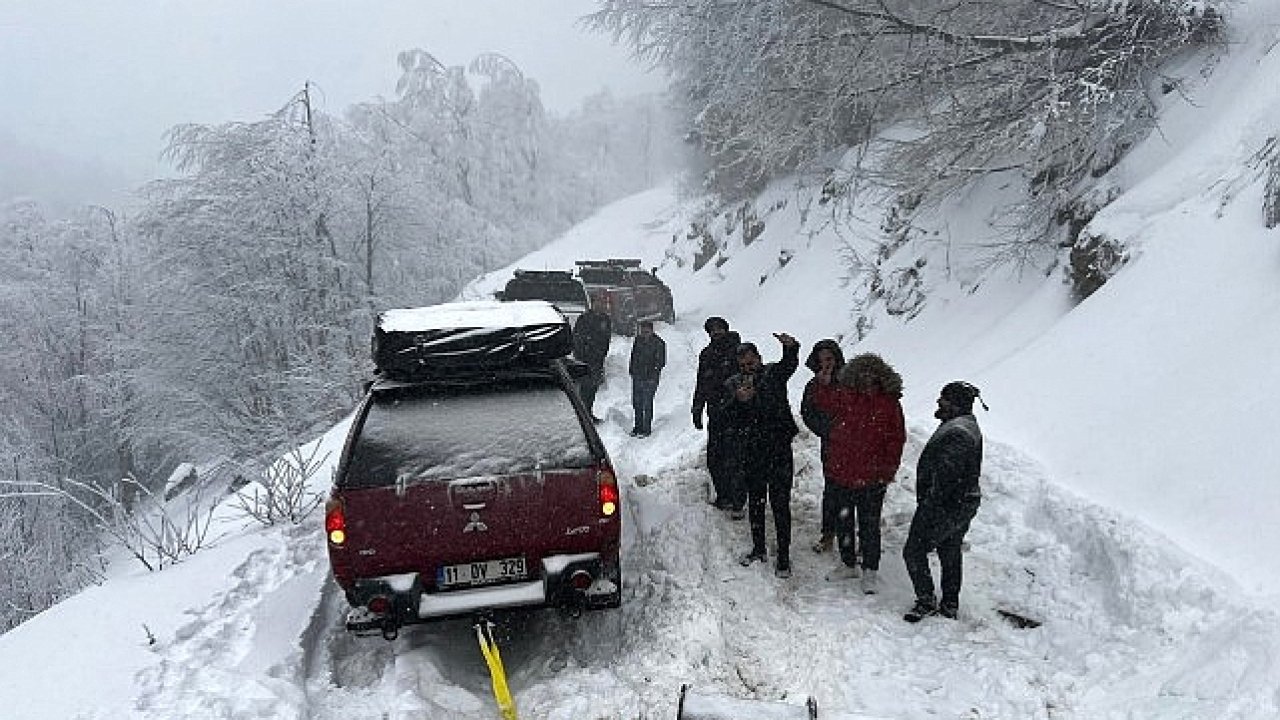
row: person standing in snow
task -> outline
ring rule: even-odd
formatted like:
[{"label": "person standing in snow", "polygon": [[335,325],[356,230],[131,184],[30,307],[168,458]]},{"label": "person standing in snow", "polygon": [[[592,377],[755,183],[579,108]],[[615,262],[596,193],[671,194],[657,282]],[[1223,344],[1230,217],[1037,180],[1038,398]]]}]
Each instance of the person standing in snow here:
[{"label": "person standing in snow", "polygon": [[726,465],[726,427],[719,410],[722,402],[730,395],[725,382],[739,369],[735,352],[740,342],[739,334],[730,330],[728,322],[723,317],[711,316],[703,324],[710,341],[699,353],[692,407],[693,426],[700,431],[704,426],[703,416],[706,409],[706,429],[707,433],[706,462],[716,495],[714,503],[717,508],[730,511],[735,519],[741,519],[746,501],[745,490],[735,486]]},{"label": "person standing in snow", "polygon": [[729,393],[720,406],[730,435],[730,456],[734,475],[745,489],[752,542],[751,550],[739,558],[743,566],[766,560],[765,502],[772,506],[777,544],[776,575],[783,578],[790,577],[791,508],[790,503],[793,469],[792,441],[798,431],[789,403],[786,384],[798,366],[798,342],[787,333],[776,333],[775,337],[783,347],[781,361],[765,365],[754,343],[743,343],[735,350],[739,371],[726,382]]},{"label": "person standing in snow", "polygon": [[[979,481],[983,449],[982,434],[972,410],[974,400],[980,398],[980,390],[967,382],[955,381],[944,386],[937,401],[936,418],[942,421],[921,452],[917,467],[917,506],[903,550],[903,557],[916,597],[915,605],[904,615],[904,620],[914,623],[934,613],[953,619],[957,617],[962,579],[962,543],[981,502]],[[937,602],[927,554],[936,549],[941,565],[941,602]]]},{"label": "person standing in snow", "polygon": [[831,417],[816,407],[813,396],[819,382],[826,384],[834,381],[845,360],[838,343],[832,339],[824,339],[815,343],[804,364],[815,374],[804,389],[800,408],[802,421],[820,440],[820,456],[824,472],[824,489],[822,494],[820,536],[813,546],[814,552],[823,553],[830,550],[835,536],[836,510],[836,493],[829,488],[832,482],[826,472],[828,449],[828,436],[831,424]]},{"label": "person standing in snow", "polygon": [[612,332],[611,318],[606,314],[592,305],[577,320],[573,329],[574,357],[587,365],[590,370],[588,374],[579,380],[579,393],[591,416],[594,423],[602,422],[594,413],[594,403],[597,390],[604,382],[604,367],[610,344]]},{"label": "person standing in snow", "polygon": [[830,479],[836,518],[835,524],[841,564],[826,576],[830,582],[861,577],[862,592],[869,594],[878,591],[878,569],[881,556],[881,514],[888,485],[893,481],[900,463],[906,438],[904,417],[901,405],[902,378],[880,355],[865,353],[854,357],[839,371],[837,383],[828,375],[818,374],[813,397],[815,407],[830,417],[829,450],[825,457],[824,475]]},{"label": "person standing in snow", "polygon": [[641,320],[638,325],[637,334],[633,342],[629,363],[629,370],[632,380],[632,401],[635,419],[631,435],[635,437],[647,437],[652,433],[653,402],[659,382],[661,372],[666,363],[666,345],[664,340],[654,332],[653,322],[649,320]]}]

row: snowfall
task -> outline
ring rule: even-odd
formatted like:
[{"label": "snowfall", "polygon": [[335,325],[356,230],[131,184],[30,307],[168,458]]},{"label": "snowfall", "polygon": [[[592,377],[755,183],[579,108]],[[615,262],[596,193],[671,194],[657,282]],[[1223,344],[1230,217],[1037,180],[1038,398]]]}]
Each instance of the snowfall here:
[{"label": "snowfall", "polygon": [[[638,257],[673,288],[679,319],[656,328],[669,344],[652,437],[632,439],[627,337],[614,337],[595,411],[624,489],[624,607],[574,618],[549,610],[498,615],[496,635],[519,718],[572,720],[675,717],[682,684],[700,694],[798,708],[814,697],[822,719],[1280,718],[1280,562],[1280,442],[1280,230],[1265,230],[1261,214],[1264,171],[1256,155],[1276,134],[1280,108],[1280,6],[1256,2],[1235,7],[1232,46],[1206,77],[1201,56],[1170,72],[1185,77],[1187,97],[1163,96],[1159,130],[1104,179],[1119,195],[1089,227],[1130,244],[1131,260],[1115,278],[1081,304],[1072,301],[1060,268],[981,269],[981,250],[996,233],[989,219],[1003,188],[988,183],[922,221],[928,230],[893,262],[917,266],[927,297],[909,318],[872,309],[872,330],[859,342],[852,309],[862,283],[846,260],[875,251],[883,206],[839,218],[794,184],[780,183],[755,202],[766,231],[751,244],[726,231],[719,262],[694,270],[688,222],[697,207],[667,185],[613,204],[526,259],[473,281],[463,298],[485,297],[517,268],[571,269],[576,258]],[[105,579],[0,637],[0,718],[159,718],[472,719],[500,717],[471,621],[454,620],[406,628],[395,641],[351,637],[343,630],[346,602],[329,577],[321,518],[264,529],[226,501],[216,510],[206,547],[176,565],[150,573],[122,556]],[[808,549],[817,533],[821,479],[816,438],[804,431],[795,441],[793,578],[778,580],[767,566],[740,567],[733,558],[749,544],[747,527],[709,506],[703,434],[692,427],[689,408],[703,319],[721,314],[771,362],[781,354],[772,332],[791,332],[806,348],[825,336],[839,339],[846,353],[879,352],[903,374],[909,435],[904,460],[885,504],[881,593],[823,579],[836,560]],[[937,422],[931,416],[939,387],[954,378],[978,384],[991,410],[976,412],[987,438],[981,509],[968,536],[960,617],[907,624],[900,618],[912,599],[900,552],[914,507],[914,462]],[[315,497],[325,495],[346,429],[344,422],[310,444],[327,463],[310,481]],[[794,409],[809,373],[802,367],[790,384]],[[1017,627],[1002,612],[1038,620],[1038,627]]]}]

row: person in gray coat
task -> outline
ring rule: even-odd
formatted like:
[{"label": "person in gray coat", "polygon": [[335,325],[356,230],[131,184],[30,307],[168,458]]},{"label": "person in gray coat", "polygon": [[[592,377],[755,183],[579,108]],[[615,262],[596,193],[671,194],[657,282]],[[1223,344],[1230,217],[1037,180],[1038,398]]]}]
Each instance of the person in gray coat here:
[{"label": "person in gray coat", "polygon": [[[935,417],[942,421],[926,444],[918,460],[916,476],[917,506],[903,550],[903,556],[916,598],[914,606],[903,616],[905,621],[915,623],[927,616],[937,614],[953,619],[957,616],[962,579],[962,543],[981,502],[980,477],[983,449],[983,436],[973,412],[973,402],[981,396],[978,388],[966,382],[956,381],[944,386],[937,401]],[[941,564],[941,602],[938,601],[929,565],[928,553],[936,550]]]},{"label": "person in gray coat", "polygon": [[638,325],[637,334],[634,340],[629,361],[629,372],[632,379],[632,400],[635,419],[631,435],[635,437],[647,437],[652,433],[653,410],[653,402],[659,383],[661,373],[666,361],[666,345],[664,340],[654,332],[653,322],[649,320],[641,320]]}]

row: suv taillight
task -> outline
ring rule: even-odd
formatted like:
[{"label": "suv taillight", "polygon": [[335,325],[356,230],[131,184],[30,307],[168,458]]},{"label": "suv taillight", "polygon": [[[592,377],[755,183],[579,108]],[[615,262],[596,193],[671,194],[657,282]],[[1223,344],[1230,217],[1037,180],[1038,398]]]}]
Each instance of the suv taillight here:
[{"label": "suv taillight", "polygon": [[606,468],[599,472],[597,477],[598,487],[598,497],[602,515],[609,517],[613,516],[618,511],[619,491],[615,475],[610,469]]},{"label": "suv taillight", "polygon": [[325,524],[326,534],[329,542],[335,545],[343,545],[346,539],[344,507],[340,499],[329,499],[326,505],[325,514]]}]

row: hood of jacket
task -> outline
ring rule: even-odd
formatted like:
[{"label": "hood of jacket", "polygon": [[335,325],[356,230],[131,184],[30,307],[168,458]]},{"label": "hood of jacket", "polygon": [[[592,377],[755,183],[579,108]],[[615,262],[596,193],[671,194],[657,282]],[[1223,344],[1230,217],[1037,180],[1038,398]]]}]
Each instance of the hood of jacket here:
[{"label": "hood of jacket", "polygon": [[899,399],[903,393],[903,382],[901,376],[879,355],[872,353],[863,353],[852,358],[840,370],[838,378],[840,384],[859,390],[872,389]]},{"label": "hood of jacket", "polygon": [[834,355],[836,362],[836,368],[837,372],[845,365],[845,359],[843,353],[838,344],[834,339],[824,339],[816,342],[805,360],[805,366],[815,373],[819,371],[819,364],[818,355],[820,351],[827,350],[831,351]]}]

